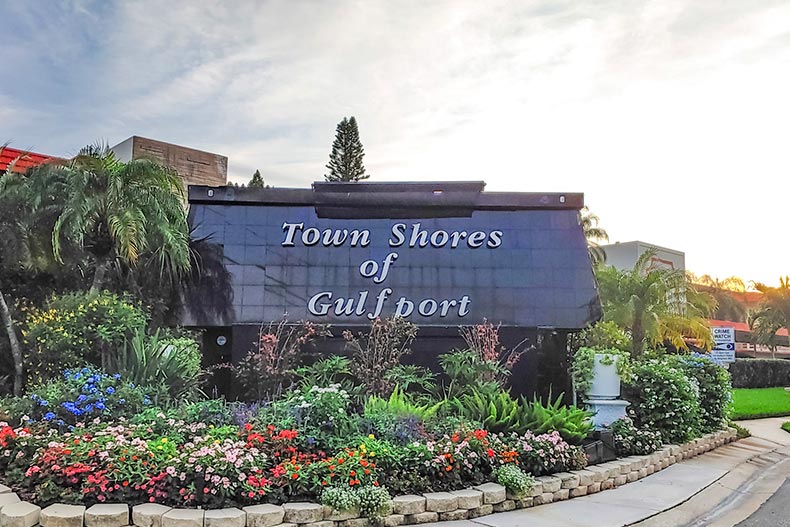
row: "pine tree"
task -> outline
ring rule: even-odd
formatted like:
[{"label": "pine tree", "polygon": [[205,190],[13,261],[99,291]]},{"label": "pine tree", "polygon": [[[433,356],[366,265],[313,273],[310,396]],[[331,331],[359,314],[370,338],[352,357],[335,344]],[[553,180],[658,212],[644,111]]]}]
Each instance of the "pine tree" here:
[{"label": "pine tree", "polygon": [[250,188],[264,188],[264,181],[261,175],[259,170],[256,170],[247,186]]},{"label": "pine tree", "polygon": [[330,172],[324,176],[327,182],[355,182],[369,178],[369,174],[366,174],[363,162],[364,150],[359,138],[359,132],[355,117],[344,118],[337,126],[335,139],[333,143],[329,164],[326,165]]}]

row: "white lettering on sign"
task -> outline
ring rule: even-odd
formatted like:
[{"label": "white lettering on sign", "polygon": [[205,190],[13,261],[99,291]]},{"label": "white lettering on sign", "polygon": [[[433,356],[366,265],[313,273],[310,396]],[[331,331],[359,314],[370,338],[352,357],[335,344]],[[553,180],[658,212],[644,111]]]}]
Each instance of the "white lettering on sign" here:
[{"label": "white lettering on sign", "polygon": [[[428,248],[447,248],[454,249],[465,243],[471,249],[485,248],[496,249],[502,245],[504,231],[449,231],[440,229],[431,231],[423,228],[419,221],[411,224],[397,223],[392,226],[388,243],[389,247]],[[380,316],[394,292],[389,286],[379,291],[372,303],[368,305],[370,291],[360,291],[357,298],[335,298],[332,291],[321,291],[312,295],[308,300],[307,309],[312,316],[358,317],[365,316],[372,320]],[[323,229],[307,226],[302,222],[296,223],[284,222],[282,228],[284,236],[281,246],[294,247],[299,243],[307,247],[320,245],[327,248],[347,246],[354,247],[368,247],[372,241],[369,229]],[[416,314],[423,317],[438,317],[443,318],[451,316],[464,317],[470,312],[471,299],[468,294],[456,299],[443,299],[425,298],[418,301],[401,296],[394,302],[394,316],[407,317]],[[371,279],[373,283],[380,284],[385,281],[394,267],[399,256],[397,252],[391,252],[382,260],[371,259],[361,262],[358,269],[360,276]]]}]

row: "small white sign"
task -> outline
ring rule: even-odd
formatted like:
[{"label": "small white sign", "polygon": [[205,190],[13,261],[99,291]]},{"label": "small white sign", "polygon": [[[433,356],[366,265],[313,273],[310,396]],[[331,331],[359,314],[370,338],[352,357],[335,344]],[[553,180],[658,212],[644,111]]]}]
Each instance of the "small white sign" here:
[{"label": "small white sign", "polygon": [[735,329],[731,327],[711,327],[714,346],[710,352],[709,357],[714,361],[721,364],[735,362]]}]

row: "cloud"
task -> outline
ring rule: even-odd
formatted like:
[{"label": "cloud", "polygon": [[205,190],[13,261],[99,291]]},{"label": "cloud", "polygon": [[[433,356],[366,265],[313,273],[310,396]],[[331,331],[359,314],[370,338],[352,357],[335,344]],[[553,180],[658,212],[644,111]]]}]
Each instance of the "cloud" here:
[{"label": "cloud", "polygon": [[[115,143],[135,133],[228,155],[231,178],[242,182],[259,168],[269,184],[300,186],[322,177],[337,121],[350,114],[359,119],[368,170],[379,180],[484,179],[492,190],[582,190],[615,239],[643,239],[687,251],[690,267],[715,275],[760,273],[758,279],[771,281],[790,256],[774,239],[770,229],[751,226],[785,223],[777,185],[786,180],[785,129],[790,113],[786,95],[790,86],[790,34],[784,21],[790,19],[790,5],[779,1],[710,3],[676,0],[657,2],[465,2],[457,1],[415,2],[171,1],[135,1],[55,3],[45,18],[33,4],[11,3],[14,25],[0,39],[16,81],[3,83],[0,117],[11,138],[54,154],[67,154],[98,138]],[[768,254],[758,262],[721,257],[716,247],[721,234],[762,247]]]}]

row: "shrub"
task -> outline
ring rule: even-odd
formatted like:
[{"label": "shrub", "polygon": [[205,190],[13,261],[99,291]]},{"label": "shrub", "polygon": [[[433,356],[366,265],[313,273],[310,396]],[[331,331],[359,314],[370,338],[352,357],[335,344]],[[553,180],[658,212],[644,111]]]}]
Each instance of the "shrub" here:
[{"label": "shrub", "polygon": [[97,417],[131,417],[152,404],[157,397],[152,395],[147,387],[142,387],[123,381],[120,374],[110,375],[103,373],[96,369],[87,367],[76,371],[66,370],[60,379],[50,381],[34,389],[29,395],[34,404],[29,416],[34,420],[47,422],[52,426],[63,426],[91,420]]},{"label": "shrub", "polygon": [[520,499],[531,491],[534,485],[534,479],[514,464],[506,464],[497,469],[496,476],[498,483],[503,486],[509,491]]},{"label": "shrub", "polygon": [[662,447],[661,434],[657,432],[645,429],[639,429],[635,427],[632,420],[628,416],[614,421],[610,426],[613,433],[617,455],[622,457],[634,455],[646,455],[652,453]]},{"label": "shrub", "polygon": [[790,360],[782,359],[736,359],[736,361],[730,364],[729,371],[731,377],[731,381],[734,388],[750,388],[783,387],[790,386]]},{"label": "shrub", "polygon": [[386,488],[374,485],[360,487],[356,492],[359,500],[360,514],[371,519],[375,522],[388,515],[391,510],[391,497]]},{"label": "shrub", "polygon": [[573,446],[564,441],[558,432],[536,435],[530,431],[522,435],[512,434],[504,439],[505,443],[511,446],[518,457],[519,463],[522,469],[535,476],[539,476],[559,472],[571,470],[580,470],[587,466],[587,458],[580,447]]},{"label": "shrub", "polygon": [[296,324],[289,324],[285,318],[279,322],[260,326],[257,347],[250,351],[247,356],[232,367],[232,374],[238,385],[238,393],[242,394],[246,400],[259,401],[267,399],[280,391],[285,384],[290,384],[290,377],[296,365],[298,355],[302,348],[315,339],[331,335],[326,327],[309,322],[303,322]]},{"label": "shrub", "polygon": [[625,386],[624,395],[631,404],[629,410],[636,425],[640,428],[654,430],[660,433],[663,441],[667,443],[683,442],[699,435],[701,426],[700,416],[699,389],[695,380],[688,377],[673,358],[666,357],[643,360],[634,365],[634,374],[631,382]]},{"label": "shrub", "polygon": [[386,374],[401,363],[402,358],[410,353],[410,346],[417,333],[417,326],[400,317],[376,318],[371,324],[370,331],[366,334],[359,333],[355,335],[350,331],[344,331],[343,336],[353,354],[352,368],[357,378],[366,388],[367,393],[380,396],[388,396],[397,384]]},{"label": "shrub", "polygon": [[498,362],[482,360],[474,350],[456,350],[439,356],[439,363],[449,382],[444,388],[444,396],[449,399],[470,395],[474,393],[485,393],[492,395],[502,390],[503,386],[497,379],[507,375],[507,370]]},{"label": "shrub", "polygon": [[74,293],[52,297],[44,309],[31,311],[26,322],[27,328],[24,334],[30,353],[29,360],[26,364],[29,376],[34,382],[56,377],[64,367],[81,367],[87,363],[102,367],[105,371],[114,353],[132,333],[145,327],[147,319],[146,313],[126,298],[107,292],[95,293]]},{"label": "shrub", "polygon": [[687,375],[695,380],[699,389],[699,398],[701,429],[703,433],[719,430],[726,424],[731,407],[731,394],[732,390],[730,374],[727,370],[704,357],[680,356],[677,359],[679,365]]},{"label": "shrub", "polygon": [[332,507],[334,510],[343,512],[353,510],[359,508],[359,496],[352,489],[344,487],[328,487],[323,490],[320,497],[321,504],[327,506]]},{"label": "shrub", "polygon": [[162,386],[172,399],[193,399],[200,393],[199,388],[201,355],[199,344],[189,337],[165,338],[158,329],[153,335],[147,336],[142,329],[138,329],[124,345],[112,363],[111,370],[122,374],[125,379],[138,385],[155,386]]},{"label": "shrub", "polygon": [[576,346],[597,349],[614,349],[622,351],[629,352],[631,347],[631,343],[629,337],[618,325],[611,321],[599,321],[572,338]]}]

